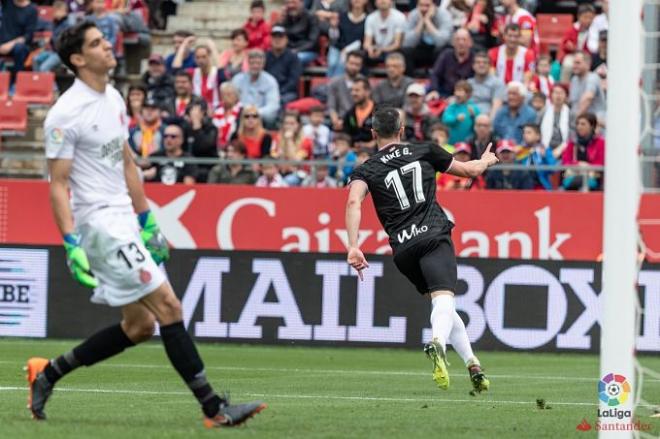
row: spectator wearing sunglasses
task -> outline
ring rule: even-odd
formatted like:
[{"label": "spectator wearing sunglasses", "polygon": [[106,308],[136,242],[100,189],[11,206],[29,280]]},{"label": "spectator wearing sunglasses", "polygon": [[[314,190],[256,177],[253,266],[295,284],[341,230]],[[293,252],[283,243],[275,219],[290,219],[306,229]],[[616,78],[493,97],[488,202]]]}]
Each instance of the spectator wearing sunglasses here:
[{"label": "spectator wearing sunglasses", "polygon": [[232,137],[232,141],[237,139],[245,145],[246,149],[246,157],[250,159],[255,159],[270,156],[270,152],[272,143],[272,138],[264,128],[263,123],[259,114],[256,106],[252,105],[247,105],[242,111],[240,119],[239,127]]}]

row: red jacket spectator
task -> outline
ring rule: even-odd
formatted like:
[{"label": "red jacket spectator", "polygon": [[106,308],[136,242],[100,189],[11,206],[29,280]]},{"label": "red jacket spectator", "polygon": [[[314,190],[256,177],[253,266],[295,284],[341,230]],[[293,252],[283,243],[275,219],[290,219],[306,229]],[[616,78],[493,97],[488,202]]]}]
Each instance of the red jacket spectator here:
[{"label": "red jacket spectator", "polygon": [[[603,137],[599,135],[594,135],[586,145],[586,160],[590,165],[604,165],[605,159],[605,141]],[[580,161],[585,161],[585,160],[580,160],[579,154],[580,150],[578,141],[570,140],[562,156],[562,164],[569,165],[576,164]]]},{"label": "red jacket spectator", "polygon": [[558,59],[563,60],[565,55],[577,52],[588,52],[593,54],[598,50],[597,40],[590,39],[590,28],[595,16],[595,10],[593,6],[589,4],[583,4],[578,9],[578,20],[574,23],[572,27],[568,29],[563,38],[561,44],[561,48]]},{"label": "red jacket spectator", "polygon": [[248,34],[248,49],[257,48],[267,51],[270,47],[270,24],[264,20],[257,23],[254,23],[248,20],[243,27]]}]

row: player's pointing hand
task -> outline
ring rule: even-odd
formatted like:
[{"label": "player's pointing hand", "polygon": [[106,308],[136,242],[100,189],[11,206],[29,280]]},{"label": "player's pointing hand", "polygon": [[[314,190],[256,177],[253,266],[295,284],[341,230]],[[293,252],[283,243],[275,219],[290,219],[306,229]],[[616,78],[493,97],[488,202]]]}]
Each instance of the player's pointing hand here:
[{"label": "player's pointing hand", "polygon": [[486,162],[487,166],[489,167],[494,165],[499,162],[499,160],[496,155],[492,152],[491,151],[492,146],[492,142],[490,142],[481,157],[482,161]]},{"label": "player's pointing hand", "polygon": [[363,280],[362,270],[369,267],[369,265],[363,253],[360,249],[356,248],[350,248],[348,254],[347,260],[348,264],[352,266],[358,273],[360,280]]}]

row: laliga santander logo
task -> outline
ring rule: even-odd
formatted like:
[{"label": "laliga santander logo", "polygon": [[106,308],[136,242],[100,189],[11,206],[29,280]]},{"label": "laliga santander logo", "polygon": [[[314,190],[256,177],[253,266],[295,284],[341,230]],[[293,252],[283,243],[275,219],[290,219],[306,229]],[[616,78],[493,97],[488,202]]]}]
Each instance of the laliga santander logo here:
[{"label": "laliga santander logo", "polygon": [[625,403],[631,391],[631,386],[623,375],[610,373],[604,376],[599,382],[598,386],[599,398],[601,401],[609,406],[616,406]]}]

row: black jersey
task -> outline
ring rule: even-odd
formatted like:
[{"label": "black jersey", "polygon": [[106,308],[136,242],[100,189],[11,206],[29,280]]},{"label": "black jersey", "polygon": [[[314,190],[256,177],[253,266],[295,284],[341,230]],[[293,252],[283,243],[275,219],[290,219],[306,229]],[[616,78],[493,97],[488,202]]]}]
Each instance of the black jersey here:
[{"label": "black jersey", "polygon": [[390,244],[395,251],[421,239],[430,238],[437,233],[449,230],[453,226],[436,200],[436,172],[445,172],[450,166],[454,157],[438,145],[431,143],[416,143],[414,144],[392,144],[380,150],[362,165],[356,168],[351,176],[351,180],[363,180],[367,185],[372,196],[379,220],[390,238]]}]

